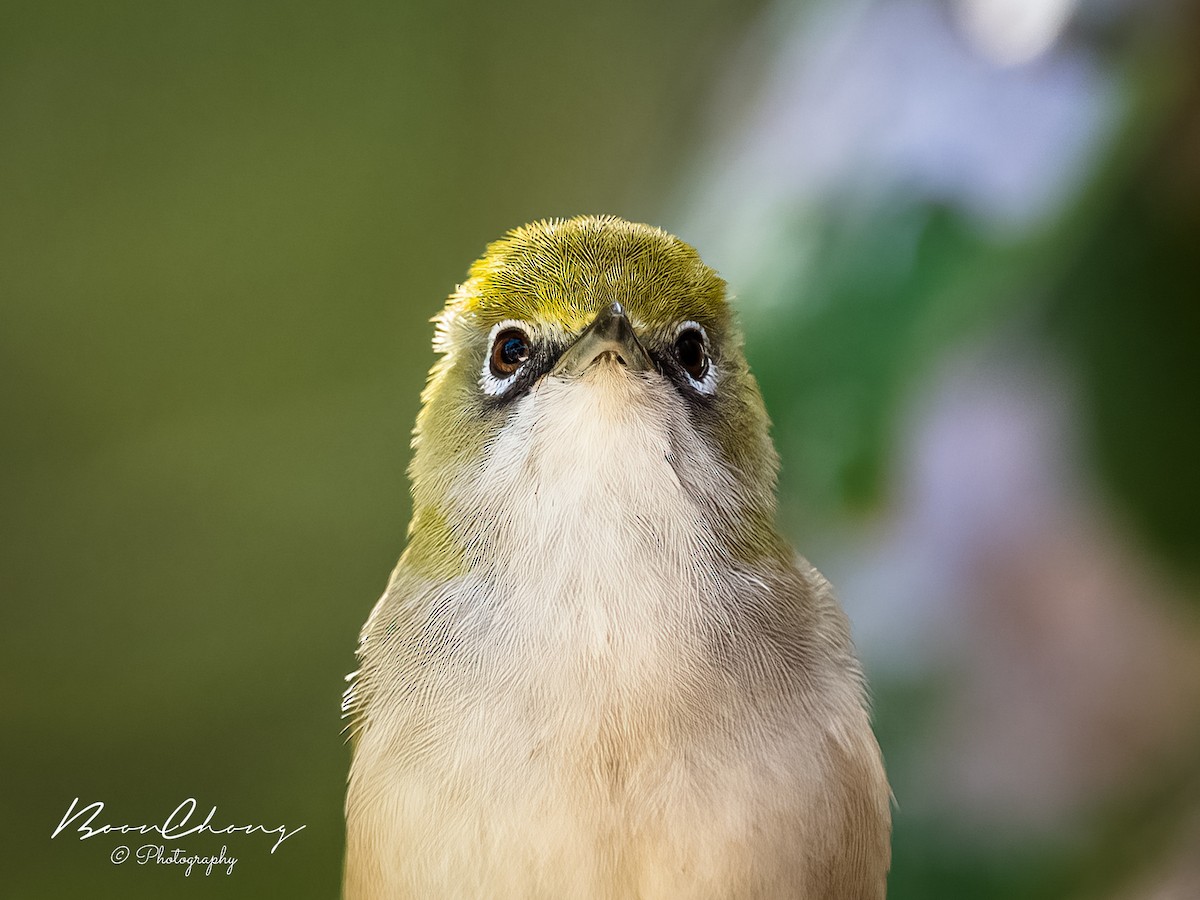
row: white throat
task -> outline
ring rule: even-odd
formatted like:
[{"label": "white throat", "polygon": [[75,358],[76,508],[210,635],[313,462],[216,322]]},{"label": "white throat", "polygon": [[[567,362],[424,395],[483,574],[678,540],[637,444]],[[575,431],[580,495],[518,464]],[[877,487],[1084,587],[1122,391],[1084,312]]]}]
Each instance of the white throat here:
[{"label": "white throat", "polygon": [[660,662],[681,659],[679,642],[698,632],[693,624],[720,591],[714,563],[721,551],[703,511],[677,474],[679,460],[688,460],[689,472],[719,472],[717,461],[692,428],[684,402],[658,373],[632,375],[615,363],[600,362],[579,379],[547,378],[519,402],[510,420],[490,449],[484,467],[456,499],[463,510],[472,510],[480,539],[476,552],[468,555],[468,567],[494,605],[488,627],[527,647],[550,648],[587,666],[603,656],[615,656],[630,677],[657,677]]}]

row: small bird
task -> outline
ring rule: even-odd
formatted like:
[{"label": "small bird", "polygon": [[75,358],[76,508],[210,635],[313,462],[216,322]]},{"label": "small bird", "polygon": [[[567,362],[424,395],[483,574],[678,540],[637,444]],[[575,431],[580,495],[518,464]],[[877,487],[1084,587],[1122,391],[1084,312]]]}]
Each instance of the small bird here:
[{"label": "small bird", "polygon": [[416,423],[410,471],[413,509],[406,548],[360,634],[359,663],[344,701],[353,743],[346,807],[345,899],[482,898],[633,900],[732,898],[871,900],[884,897],[890,858],[890,794],[845,616],[823,577],[793,552],[775,526],[777,460],[761,395],[747,364],[722,279],[686,243],[662,230],[612,217],[590,216],[528,224],[489,246],[435,320],[437,353]]}]

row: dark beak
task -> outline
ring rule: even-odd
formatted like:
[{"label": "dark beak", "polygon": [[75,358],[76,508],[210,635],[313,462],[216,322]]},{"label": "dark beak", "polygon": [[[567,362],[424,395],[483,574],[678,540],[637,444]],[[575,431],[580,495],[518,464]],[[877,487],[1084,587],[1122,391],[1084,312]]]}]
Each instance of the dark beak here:
[{"label": "dark beak", "polygon": [[608,357],[633,372],[642,372],[654,369],[654,364],[638,339],[621,304],[615,301],[611,306],[604,308],[582,334],[562,355],[550,374],[561,375],[580,374],[603,357]]}]

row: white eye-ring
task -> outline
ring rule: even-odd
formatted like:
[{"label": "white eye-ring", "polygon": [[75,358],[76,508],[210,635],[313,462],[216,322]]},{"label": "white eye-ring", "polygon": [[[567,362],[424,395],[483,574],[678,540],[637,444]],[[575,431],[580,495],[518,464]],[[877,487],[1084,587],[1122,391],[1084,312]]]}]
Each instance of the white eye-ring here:
[{"label": "white eye-ring", "polygon": [[502,395],[508,390],[532,353],[532,343],[525,324],[515,320],[503,320],[491,328],[488,340],[489,350],[483,361],[479,385],[485,393],[494,396]]},{"label": "white eye-ring", "polygon": [[698,322],[686,321],[677,326],[673,349],[676,359],[694,388],[701,393],[710,395],[715,392],[717,384],[717,371],[715,362],[708,351],[709,343],[706,331]]}]

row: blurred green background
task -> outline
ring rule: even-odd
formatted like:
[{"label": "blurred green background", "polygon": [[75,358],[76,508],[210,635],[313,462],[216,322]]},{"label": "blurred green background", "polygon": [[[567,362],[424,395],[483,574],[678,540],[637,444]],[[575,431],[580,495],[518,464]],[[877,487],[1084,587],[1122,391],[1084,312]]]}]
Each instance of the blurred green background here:
[{"label": "blurred green background", "polygon": [[[797,546],[840,586],[873,681],[880,735],[897,793],[892,898],[1200,896],[1200,415],[1200,62],[1196,4],[997,0],[818,3],[617,3],[603,4],[5,4],[0,11],[0,479],[2,650],[4,895],[13,897],[336,896],[346,766],[338,702],[359,629],[404,544],[408,437],[431,352],[429,319],[487,241],[531,219],[601,211],[663,225],[691,241],[731,282],[783,456],[781,519]],[[103,822],[155,822],[190,795],[226,823],[307,826],[271,856],[268,838],[231,836],[232,877],[108,862],[121,837],[48,837],[74,797],[106,801]]]}]

